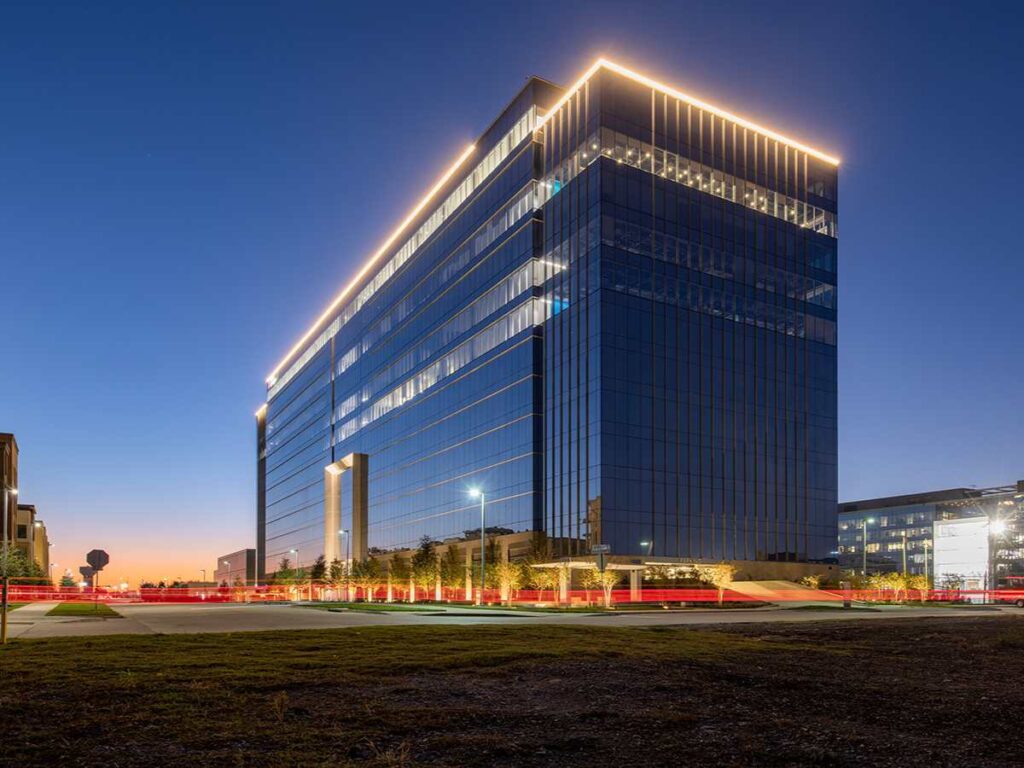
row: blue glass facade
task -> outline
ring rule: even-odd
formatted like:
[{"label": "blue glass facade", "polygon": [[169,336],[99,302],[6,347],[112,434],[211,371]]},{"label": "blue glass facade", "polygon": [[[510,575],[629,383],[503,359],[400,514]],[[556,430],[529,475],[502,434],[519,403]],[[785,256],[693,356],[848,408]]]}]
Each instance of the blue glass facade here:
[{"label": "blue glass facade", "polygon": [[[707,559],[807,560],[826,557],[836,541],[836,167],[816,154],[612,70],[599,69],[572,93],[533,79],[486,132],[476,149],[311,339],[283,363],[268,382],[268,403],[257,419],[260,448],[258,543],[265,570],[272,571],[283,555],[306,565],[325,550],[324,468],[351,453],[368,456],[368,552],[412,548],[424,534],[440,542],[479,534],[479,510],[467,489],[478,486],[487,492],[487,529],[494,534],[544,530],[562,555],[586,554],[594,543],[610,544],[614,553]],[[351,510],[342,504],[340,528],[352,531]]]}]

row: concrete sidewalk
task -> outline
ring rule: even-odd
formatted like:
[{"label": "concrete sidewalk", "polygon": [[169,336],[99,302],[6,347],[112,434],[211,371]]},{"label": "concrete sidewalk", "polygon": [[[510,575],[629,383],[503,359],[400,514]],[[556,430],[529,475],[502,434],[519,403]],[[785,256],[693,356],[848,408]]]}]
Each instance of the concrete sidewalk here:
[{"label": "concrete sidewalk", "polygon": [[[742,624],[749,623],[798,623],[820,621],[857,621],[900,618],[910,621],[916,618],[956,618],[979,615],[973,611],[888,606],[877,610],[847,610],[824,606],[819,610],[795,610],[773,607],[754,609],[716,609],[675,611],[556,614],[503,615],[499,612],[453,611],[414,612],[325,611],[287,604],[265,605],[125,604],[114,607],[124,618],[78,617],[47,617],[42,606],[27,614],[28,619],[10,624],[11,636],[27,639],[51,637],[92,636],[124,634],[163,634],[224,633],[277,630],[332,629],[379,626],[454,625],[563,625],[652,627]],[[988,615],[997,616],[1003,614],[1024,617],[1024,611],[1011,607],[990,607]],[[23,609],[19,609],[11,615],[15,618]]]},{"label": "concrete sidewalk", "polygon": [[[22,606],[8,615],[8,638],[31,638],[85,636],[120,634],[145,634],[151,632],[148,628],[138,623],[124,618],[118,611],[118,616],[47,616],[48,612],[61,603],[58,601],[41,601]],[[116,611],[116,607],[110,606]]]}]

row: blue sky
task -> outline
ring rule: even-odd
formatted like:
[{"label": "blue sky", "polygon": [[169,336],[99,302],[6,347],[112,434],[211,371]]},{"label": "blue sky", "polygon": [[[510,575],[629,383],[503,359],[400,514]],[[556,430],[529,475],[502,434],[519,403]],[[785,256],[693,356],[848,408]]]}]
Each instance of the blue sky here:
[{"label": "blue sky", "polygon": [[55,543],[53,560],[77,568],[86,550],[102,545],[112,552],[111,569],[134,576],[194,578],[218,556],[254,540],[254,409],[263,401],[262,381],[273,365],[437,175],[485,127],[531,73],[568,84],[600,54],[843,158],[840,189],[840,482],[843,499],[970,484],[995,485],[1023,478],[1020,236],[1022,83],[1021,11],[1013,4],[651,3],[450,3],[373,6],[310,2],[270,4],[4,4],[0,12],[0,286],[5,297],[0,385],[0,430],[16,432],[22,448],[22,497],[37,504]]}]

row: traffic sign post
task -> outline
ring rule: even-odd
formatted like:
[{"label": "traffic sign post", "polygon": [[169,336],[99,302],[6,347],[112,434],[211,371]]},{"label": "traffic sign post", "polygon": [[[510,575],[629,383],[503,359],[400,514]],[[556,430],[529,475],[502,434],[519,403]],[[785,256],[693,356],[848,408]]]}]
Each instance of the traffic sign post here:
[{"label": "traffic sign post", "polygon": [[610,554],[610,545],[598,544],[591,547],[591,554],[596,555],[596,564],[599,571],[603,573],[606,568],[606,557],[609,552]]},{"label": "traffic sign post", "polygon": [[109,562],[109,555],[104,550],[94,549],[89,552],[86,557],[87,562],[91,568],[92,584],[94,591],[98,585],[98,574]]}]

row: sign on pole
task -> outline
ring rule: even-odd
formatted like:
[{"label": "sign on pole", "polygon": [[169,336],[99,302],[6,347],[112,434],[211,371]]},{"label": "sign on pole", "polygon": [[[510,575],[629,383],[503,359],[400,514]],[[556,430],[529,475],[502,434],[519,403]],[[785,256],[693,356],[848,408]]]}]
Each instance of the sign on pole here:
[{"label": "sign on pole", "polygon": [[606,568],[606,557],[610,550],[610,545],[601,544],[597,544],[591,546],[591,553],[596,556],[596,564],[599,571],[604,572]]},{"label": "sign on pole", "polygon": [[91,566],[94,571],[101,571],[109,562],[109,556],[104,550],[94,549],[87,554],[86,559],[87,563]]}]

